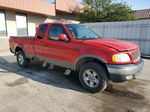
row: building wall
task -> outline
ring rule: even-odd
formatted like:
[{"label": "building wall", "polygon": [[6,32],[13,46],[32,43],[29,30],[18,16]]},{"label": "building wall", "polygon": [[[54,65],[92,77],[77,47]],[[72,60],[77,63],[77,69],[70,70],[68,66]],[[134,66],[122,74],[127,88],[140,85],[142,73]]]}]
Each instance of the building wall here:
[{"label": "building wall", "polygon": [[44,15],[55,16],[55,4],[53,3],[47,2],[43,0],[0,0],[0,7],[4,9],[7,9],[16,10],[24,12],[32,13]]},{"label": "building wall", "polygon": [[81,11],[80,9],[84,8],[84,5],[81,3],[74,0],[56,0],[56,10],[57,10],[70,13],[77,13]]},{"label": "building wall", "polygon": [[[9,48],[9,37],[12,36],[17,36],[17,32],[16,21],[16,12],[10,11],[5,11],[6,26],[7,32],[7,36],[0,36],[0,51],[4,50],[8,50]],[[45,16],[41,16],[29,14],[27,14],[27,19],[28,35],[30,36],[34,36],[36,31],[36,26],[37,28],[38,24],[45,22],[47,19],[47,17]]]},{"label": "building wall", "polygon": [[[9,11],[5,11],[6,26],[7,32],[7,36],[0,36],[0,38],[8,38],[10,36],[17,36],[17,32],[16,21],[16,12]],[[27,23],[28,31],[28,35],[31,36],[35,35],[35,31],[37,26],[38,26],[38,24],[45,22],[46,22],[47,18],[46,16],[36,16],[38,15],[27,14]]]},{"label": "building wall", "polygon": [[72,14],[71,16],[71,14],[61,13],[56,13],[56,16],[52,17],[49,17],[47,20],[47,22],[68,22],[75,23],[79,23],[79,22],[76,18],[76,16]]}]

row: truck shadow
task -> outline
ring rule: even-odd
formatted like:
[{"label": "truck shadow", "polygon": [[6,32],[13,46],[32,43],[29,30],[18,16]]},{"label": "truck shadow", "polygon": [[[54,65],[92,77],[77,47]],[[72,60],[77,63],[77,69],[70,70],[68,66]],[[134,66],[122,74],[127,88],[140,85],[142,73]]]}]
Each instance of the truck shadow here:
[{"label": "truck shadow", "polygon": [[[75,72],[71,72],[71,74],[70,76],[66,76],[62,73],[66,70],[64,68],[56,67],[52,70],[49,70],[46,66],[46,68],[41,67],[42,64],[39,62],[31,62],[31,63],[27,68],[23,68],[19,67],[17,63],[15,62],[16,60],[15,58],[11,59],[10,59],[9,55],[8,57],[4,56],[6,57],[0,57],[0,68],[4,70],[5,71],[0,70],[0,73],[14,73],[30,79],[35,81],[41,83],[57,87],[72,90],[87,93],[80,85],[77,75]],[[14,81],[15,84],[6,84],[7,86],[11,85],[12,86],[17,86],[17,82],[19,86],[22,82],[20,82],[25,80]],[[12,61],[13,60],[15,61]]]},{"label": "truck shadow", "polygon": [[[35,81],[41,83],[57,87],[61,88],[66,89],[72,90],[85,93],[89,93],[83,89],[80,84],[78,78],[77,74],[74,72],[72,72],[70,76],[66,76],[62,73],[66,70],[64,69],[59,67],[55,67],[53,71],[52,71],[47,68],[43,68],[41,67],[41,63],[37,62],[33,62],[27,67],[29,68],[23,68],[19,67],[15,60],[16,60],[15,58],[11,59],[15,61],[8,61],[10,60],[9,56],[7,57],[0,57],[0,68],[1,68],[5,71],[1,71],[0,69],[0,73],[7,73],[12,72],[22,76],[26,78],[25,79],[23,78],[20,79],[15,81],[14,83],[9,83],[5,85],[10,86],[16,86],[20,84],[26,83],[29,81],[26,79],[30,79]],[[137,99],[141,100],[145,97],[137,93],[130,91],[126,89],[122,90],[114,87],[113,86],[112,84],[109,84],[108,88],[103,92],[101,94],[109,95],[114,96],[125,97],[131,99]]]}]

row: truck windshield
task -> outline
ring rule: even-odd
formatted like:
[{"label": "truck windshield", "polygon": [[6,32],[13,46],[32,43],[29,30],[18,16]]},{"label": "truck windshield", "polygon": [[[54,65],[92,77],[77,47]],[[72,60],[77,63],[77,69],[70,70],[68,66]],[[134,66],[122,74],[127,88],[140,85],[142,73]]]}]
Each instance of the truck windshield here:
[{"label": "truck windshield", "polygon": [[73,37],[78,40],[83,40],[96,39],[100,38],[97,34],[92,31],[84,26],[79,24],[66,24],[66,26]]}]

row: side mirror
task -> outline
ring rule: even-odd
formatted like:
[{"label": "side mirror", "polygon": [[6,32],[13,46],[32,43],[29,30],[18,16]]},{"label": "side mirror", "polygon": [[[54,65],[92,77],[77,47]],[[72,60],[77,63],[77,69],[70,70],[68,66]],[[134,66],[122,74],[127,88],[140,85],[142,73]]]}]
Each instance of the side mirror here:
[{"label": "side mirror", "polygon": [[63,41],[67,41],[68,40],[66,35],[64,34],[60,34],[58,37],[59,40]]}]

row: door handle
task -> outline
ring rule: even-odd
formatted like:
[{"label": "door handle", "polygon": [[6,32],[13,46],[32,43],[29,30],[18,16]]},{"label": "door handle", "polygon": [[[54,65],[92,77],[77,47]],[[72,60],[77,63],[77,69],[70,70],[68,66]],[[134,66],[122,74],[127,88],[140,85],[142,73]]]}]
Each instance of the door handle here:
[{"label": "door handle", "polygon": [[80,48],[74,48],[75,51],[79,52],[80,50]]}]

